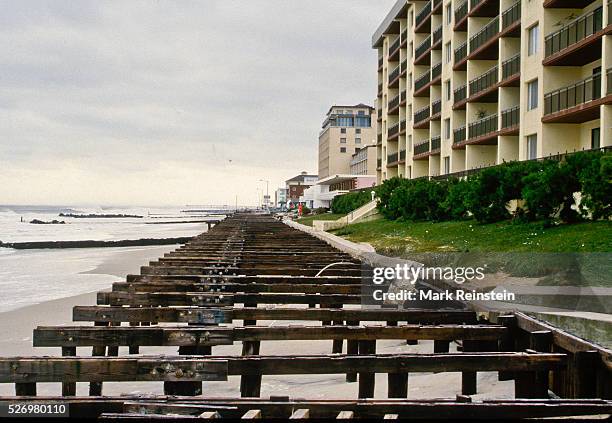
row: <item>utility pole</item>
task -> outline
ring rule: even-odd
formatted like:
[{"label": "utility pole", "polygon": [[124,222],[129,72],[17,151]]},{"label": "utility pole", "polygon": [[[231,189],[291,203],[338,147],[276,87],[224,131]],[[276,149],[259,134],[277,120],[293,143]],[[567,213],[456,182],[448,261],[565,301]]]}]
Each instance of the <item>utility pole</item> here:
[{"label": "utility pole", "polygon": [[266,195],[264,199],[264,205],[267,209],[269,206],[269,202],[270,198],[269,193],[269,180],[260,179],[259,181],[262,182],[266,182]]}]

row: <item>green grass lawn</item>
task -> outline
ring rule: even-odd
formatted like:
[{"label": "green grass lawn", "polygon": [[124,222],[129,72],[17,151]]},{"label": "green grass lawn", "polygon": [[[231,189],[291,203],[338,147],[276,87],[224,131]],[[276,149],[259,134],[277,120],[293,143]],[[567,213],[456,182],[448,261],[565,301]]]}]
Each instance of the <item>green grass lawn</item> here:
[{"label": "green grass lawn", "polygon": [[346,215],[342,214],[324,213],[326,214],[322,214],[313,216],[309,216],[303,217],[297,220],[298,223],[309,226],[312,226],[314,220],[336,220]]},{"label": "green grass lawn", "polygon": [[373,221],[355,224],[334,232],[339,235],[356,242],[368,242],[377,249],[400,247],[406,251],[419,252],[594,252],[612,252],[612,222],[588,222],[543,229],[540,223],[519,224],[507,222],[488,224],[480,224],[475,221],[457,221],[436,223],[426,222],[402,222],[380,219]]}]

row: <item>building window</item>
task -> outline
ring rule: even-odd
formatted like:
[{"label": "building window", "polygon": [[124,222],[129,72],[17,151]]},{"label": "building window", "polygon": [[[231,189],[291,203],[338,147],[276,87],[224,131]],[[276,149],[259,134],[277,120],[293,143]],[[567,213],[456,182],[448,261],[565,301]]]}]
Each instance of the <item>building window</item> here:
[{"label": "building window", "polygon": [[361,134],[361,130],[362,129],[358,128],[354,131],[356,131],[356,134]]},{"label": "building window", "polygon": [[340,149],[340,153],[346,153],[346,149],[345,147],[341,147]]},{"label": "building window", "polygon": [[538,52],[539,32],[539,26],[540,25],[536,24],[535,25],[528,29],[528,55],[530,56],[535,54]]},{"label": "building window", "polygon": [[450,139],[451,135],[451,123],[450,119],[445,119],[444,123],[445,139]]},{"label": "building window", "polygon": [[532,159],[536,159],[537,157],[537,135],[535,134],[527,137],[527,159],[531,160]]},{"label": "building window", "polygon": [[359,148],[355,148],[355,153],[358,153],[359,152]]},{"label": "building window", "polygon": [[451,89],[451,83],[450,79],[446,81],[445,82],[445,99],[448,101],[452,100],[451,99],[452,90]]},{"label": "building window", "polygon": [[450,25],[452,22],[452,4],[449,2],[446,6],[446,21],[447,25]]},{"label": "building window", "polygon": [[342,134],[346,134],[346,128],[341,128],[341,132]]},{"label": "building window", "polygon": [[356,113],[361,116],[365,115],[365,111],[361,110]]},{"label": "building window", "polygon": [[446,156],[445,158],[444,156],[444,163],[443,161],[444,169],[444,174],[449,174],[450,172],[450,156]]},{"label": "building window", "polygon": [[452,59],[452,55],[451,42],[447,42],[445,46],[445,61],[446,63],[450,63]]},{"label": "building window", "polygon": [[600,129],[599,127],[597,128],[593,128],[591,131],[591,148],[593,149],[597,149],[601,148],[600,137]]},{"label": "building window", "polygon": [[343,144],[347,142],[347,139],[345,138],[340,138],[340,143],[344,143]]},{"label": "building window", "polygon": [[527,84],[528,86],[528,90],[527,108],[528,110],[532,110],[538,107],[538,80],[536,79]]},{"label": "building window", "polygon": [[361,138],[355,138],[355,143],[357,144],[361,144]]}]

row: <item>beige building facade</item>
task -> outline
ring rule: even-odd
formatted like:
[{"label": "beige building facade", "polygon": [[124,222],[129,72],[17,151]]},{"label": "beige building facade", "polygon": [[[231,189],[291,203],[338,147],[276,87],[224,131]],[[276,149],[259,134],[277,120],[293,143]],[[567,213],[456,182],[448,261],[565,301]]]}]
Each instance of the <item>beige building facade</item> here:
[{"label": "beige building facade", "polygon": [[397,176],[412,178],[456,173],[516,160],[534,159],[567,152],[612,146],[612,0],[444,0],[416,1],[398,0],[373,36],[373,47],[378,51],[377,148],[377,181]]},{"label": "beige building facade", "polygon": [[355,175],[376,175],[377,161],[377,148],[375,144],[371,144],[358,149],[352,156],[350,164],[350,174]]},{"label": "beige building facade", "polygon": [[319,152],[318,157],[319,161],[318,176],[320,180],[336,174],[350,174],[352,156],[365,145],[374,145],[376,137],[376,126],[375,109],[365,104],[359,104],[354,106],[332,106],[328,111],[319,136]]}]

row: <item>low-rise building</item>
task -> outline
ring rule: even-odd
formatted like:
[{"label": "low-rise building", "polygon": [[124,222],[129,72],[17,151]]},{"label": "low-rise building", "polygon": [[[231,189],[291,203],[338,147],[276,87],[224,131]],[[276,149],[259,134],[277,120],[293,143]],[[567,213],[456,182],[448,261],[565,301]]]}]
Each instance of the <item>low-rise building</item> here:
[{"label": "low-rise building", "polygon": [[367,145],[357,150],[352,156],[350,164],[350,174],[355,175],[376,175],[376,161],[377,157],[376,144]]},{"label": "low-rise building", "polygon": [[290,201],[293,203],[298,203],[301,196],[303,195],[304,191],[315,184],[318,178],[318,175],[311,175],[304,171],[300,174],[286,181],[287,197],[286,201]]},{"label": "low-rise building", "polygon": [[376,184],[376,175],[365,175],[335,174],[317,181],[315,185],[306,190],[299,200],[310,208],[330,208],[334,197],[348,193],[352,190],[374,187]]}]

